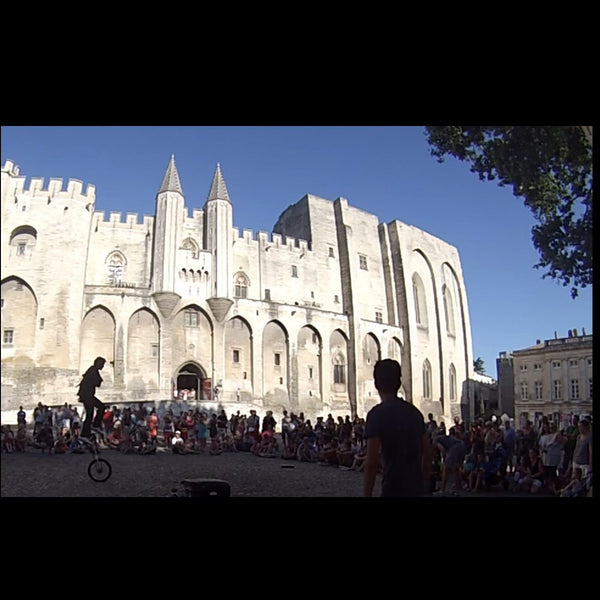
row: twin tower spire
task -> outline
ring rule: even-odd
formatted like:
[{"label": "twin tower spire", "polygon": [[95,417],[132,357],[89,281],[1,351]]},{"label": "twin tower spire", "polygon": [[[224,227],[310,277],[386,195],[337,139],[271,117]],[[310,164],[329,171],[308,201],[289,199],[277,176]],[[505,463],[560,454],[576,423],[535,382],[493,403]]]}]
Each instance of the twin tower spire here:
[{"label": "twin tower spire", "polygon": [[[169,192],[167,191],[176,192],[183,196],[183,193],[178,172],[176,167],[174,155],[172,154],[158,193]],[[218,162],[217,165],[207,199],[207,201],[220,200],[230,201],[226,185],[221,170],[220,165]]]}]

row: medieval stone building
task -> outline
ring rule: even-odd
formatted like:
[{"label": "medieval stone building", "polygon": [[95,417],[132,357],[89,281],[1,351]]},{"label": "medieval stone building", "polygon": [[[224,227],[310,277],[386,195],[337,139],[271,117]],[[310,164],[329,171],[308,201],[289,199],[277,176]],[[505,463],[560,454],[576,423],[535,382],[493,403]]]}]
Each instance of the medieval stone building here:
[{"label": "medieval stone building", "polygon": [[428,233],[398,221],[380,224],[377,216],[351,206],[343,197],[333,201],[308,194],[282,212],[271,234],[233,228],[234,199],[230,199],[220,165],[216,169],[204,207],[188,210],[175,162],[172,156],[157,194],[154,216],[106,214],[95,210],[95,186],[76,180],[49,179],[31,178],[29,185],[11,160],[2,165],[1,211],[2,411],[12,411],[23,405],[73,403],[80,376],[98,354],[108,359],[99,396],[104,402],[164,401],[183,394],[205,407],[223,406],[229,411],[303,411],[307,417],[331,414],[363,416],[379,399],[372,382],[373,363],[380,358],[395,357],[403,367],[403,392],[425,413],[449,420],[466,405],[465,383],[472,374],[472,348],[467,296],[457,249]]}]

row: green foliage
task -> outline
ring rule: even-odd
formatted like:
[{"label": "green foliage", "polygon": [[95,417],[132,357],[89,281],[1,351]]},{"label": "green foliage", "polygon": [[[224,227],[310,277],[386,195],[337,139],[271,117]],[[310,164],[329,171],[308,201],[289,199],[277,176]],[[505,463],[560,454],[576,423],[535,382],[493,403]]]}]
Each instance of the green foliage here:
[{"label": "green foliage", "polygon": [[589,128],[577,126],[544,126],[536,127],[518,126],[496,127],[454,126],[427,126],[426,131],[432,154],[441,163],[448,154],[471,164],[470,170],[479,175],[480,180],[497,181],[500,186],[512,186],[514,195],[523,199],[538,223],[532,229],[532,241],[541,258],[533,267],[546,270],[542,277],[551,277],[566,286],[571,285],[571,294],[574,299],[580,289],[592,284],[593,276],[592,243],[592,148]]},{"label": "green foliage", "polygon": [[473,365],[474,369],[475,372],[481,374],[485,374],[485,368],[483,358],[479,357],[473,361]]}]

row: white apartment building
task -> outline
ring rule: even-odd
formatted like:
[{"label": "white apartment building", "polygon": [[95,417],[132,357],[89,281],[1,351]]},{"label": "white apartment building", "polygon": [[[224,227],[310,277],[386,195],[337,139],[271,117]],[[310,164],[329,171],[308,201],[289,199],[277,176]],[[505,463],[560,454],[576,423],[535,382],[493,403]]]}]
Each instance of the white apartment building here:
[{"label": "white apartment building", "polygon": [[593,335],[586,335],[584,330],[580,336],[576,329],[569,331],[567,337],[559,338],[556,334],[554,339],[539,341],[533,346],[513,352],[515,421],[518,427],[527,419],[536,424],[542,415],[551,416],[553,421],[557,422],[560,428],[569,423],[574,415],[592,415],[593,405]]}]

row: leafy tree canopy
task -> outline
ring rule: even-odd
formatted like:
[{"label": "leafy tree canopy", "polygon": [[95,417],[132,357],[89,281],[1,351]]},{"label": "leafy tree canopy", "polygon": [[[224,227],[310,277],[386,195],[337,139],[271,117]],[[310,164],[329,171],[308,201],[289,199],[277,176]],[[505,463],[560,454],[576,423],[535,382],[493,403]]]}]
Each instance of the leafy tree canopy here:
[{"label": "leafy tree canopy", "polygon": [[485,368],[483,358],[479,357],[473,361],[473,365],[474,369],[475,372],[481,374],[485,374]]},{"label": "leafy tree canopy", "polygon": [[576,298],[579,289],[592,284],[593,277],[592,244],[592,153],[591,128],[576,126],[542,126],[538,127],[516,126],[497,127],[465,126],[427,126],[426,131],[432,154],[441,163],[448,154],[471,164],[470,170],[478,175],[481,180],[497,180],[500,186],[512,186],[514,196],[522,198],[538,222],[532,229],[532,241],[541,258],[533,267],[546,270],[542,277],[551,277],[566,286],[571,285],[571,297]]}]

